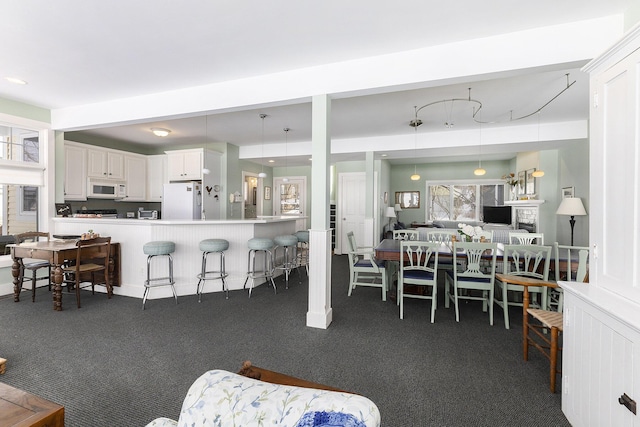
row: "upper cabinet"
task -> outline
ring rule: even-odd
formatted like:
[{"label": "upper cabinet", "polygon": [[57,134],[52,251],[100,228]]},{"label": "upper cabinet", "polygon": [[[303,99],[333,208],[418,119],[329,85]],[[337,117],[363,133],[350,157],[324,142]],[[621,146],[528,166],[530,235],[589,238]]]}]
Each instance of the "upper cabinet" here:
[{"label": "upper cabinet", "polygon": [[154,202],[162,202],[163,188],[164,184],[169,182],[167,170],[168,167],[167,162],[167,155],[151,155],[146,157],[148,161],[147,178],[147,201]]},{"label": "upper cabinet", "polygon": [[168,177],[169,181],[181,181],[202,180],[203,158],[204,149],[189,149],[187,150],[166,151],[168,163]]},{"label": "upper cabinet", "polygon": [[83,146],[77,145],[71,143],[65,142],[65,147],[64,151],[65,155],[64,195],[65,201],[85,201],[87,198],[87,189],[86,168],[87,162],[86,158],[87,154],[87,150]]},{"label": "upper cabinet", "polygon": [[124,157],[125,170],[126,174],[127,194],[125,201],[146,201],[147,177],[147,160],[145,155],[127,154]]},{"label": "upper cabinet", "polygon": [[87,149],[87,176],[94,178],[101,178],[117,180],[125,180],[125,165],[123,152],[93,147]]}]

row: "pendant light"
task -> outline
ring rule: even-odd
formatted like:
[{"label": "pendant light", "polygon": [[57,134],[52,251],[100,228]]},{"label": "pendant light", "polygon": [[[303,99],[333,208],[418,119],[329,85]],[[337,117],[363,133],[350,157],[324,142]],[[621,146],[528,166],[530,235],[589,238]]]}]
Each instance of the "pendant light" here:
[{"label": "pendant light", "polygon": [[287,150],[288,142],[288,133],[290,130],[290,128],[286,127],[283,129],[285,133],[285,175],[282,180],[283,182],[287,182],[289,181],[288,174],[288,154]]},{"label": "pendant light", "polygon": [[259,178],[265,178],[268,176],[267,175],[264,171],[264,119],[268,116],[265,114],[261,114],[259,115],[262,121],[261,142],[261,158],[262,170],[258,175]]},{"label": "pendant light", "polygon": [[[423,123],[417,116],[417,106],[414,106],[415,113],[414,120],[410,121],[410,126],[414,127],[414,159],[417,158],[417,128]],[[420,180],[420,176],[417,172],[417,166],[414,162],[414,174],[409,178],[413,181],[417,181]]]},{"label": "pendant light", "polygon": [[[532,176],[536,178],[543,177],[545,173],[543,170],[539,169],[536,169],[532,174]],[[538,131],[537,129],[538,134],[537,136],[538,142],[538,146],[540,142],[540,111],[538,111]]]},{"label": "pendant light", "polygon": [[[474,175],[478,176],[482,176],[486,174],[486,169],[482,168],[481,161],[482,149],[481,151],[482,145],[482,125],[480,122],[480,131],[479,152],[479,163],[478,167],[474,171]],[[475,117],[475,112],[474,115]]]}]

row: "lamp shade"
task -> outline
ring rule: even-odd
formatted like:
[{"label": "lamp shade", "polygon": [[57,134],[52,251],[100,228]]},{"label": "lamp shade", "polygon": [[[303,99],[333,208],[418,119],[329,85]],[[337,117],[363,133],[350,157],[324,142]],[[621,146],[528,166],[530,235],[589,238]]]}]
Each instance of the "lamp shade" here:
[{"label": "lamp shade", "polygon": [[582,216],[587,215],[587,213],[580,198],[574,197],[568,197],[563,199],[561,203],[556,212],[557,215]]},{"label": "lamp shade", "polygon": [[390,218],[394,218],[396,217],[396,213],[395,212],[394,207],[388,207],[386,208],[385,217]]},{"label": "lamp shade", "polygon": [[397,213],[398,212],[402,211],[401,207],[399,203],[396,203],[394,207],[394,209]]}]

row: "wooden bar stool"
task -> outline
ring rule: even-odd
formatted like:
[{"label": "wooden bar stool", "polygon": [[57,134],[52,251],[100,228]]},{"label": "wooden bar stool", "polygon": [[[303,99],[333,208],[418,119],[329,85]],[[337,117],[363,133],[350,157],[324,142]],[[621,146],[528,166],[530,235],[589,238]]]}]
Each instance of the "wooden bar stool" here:
[{"label": "wooden bar stool", "polygon": [[[224,239],[207,239],[200,241],[199,248],[203,253],[202,258],[201,273],[197,276],[199,280],[197,286],[198,302],[201,302],[202,293],[204,286],[206,280],[221,280],[222,284],[222,289],[226,294],[226,298],[227,300],[229,295],[225,280],[228,275],[225,268],[225,252],[229,247],[229,242]],[[207,256],[211,253],[215,253],[219,254],[219,270],[213,270],[207,271],[206,262],[207,264]]]},{"label": "wooden bar stool", "polygon": [[[145,290],[143,296],[143,311],[145,308],[145,304],[151,287],[166,286],[170,286],[172,290],[177,305],[178,302],[174,285],[173,272],[173,264],[172,253],[175,252],[175,243],[171,241],[154,241],[144,244],[143,249],[144,253],[148,255],[147,260],[147,278],[144,283]],[[169,273],[168,277],[150,278],[150,265],[152,258],[157,256],[167,256],[169,264]]]}]

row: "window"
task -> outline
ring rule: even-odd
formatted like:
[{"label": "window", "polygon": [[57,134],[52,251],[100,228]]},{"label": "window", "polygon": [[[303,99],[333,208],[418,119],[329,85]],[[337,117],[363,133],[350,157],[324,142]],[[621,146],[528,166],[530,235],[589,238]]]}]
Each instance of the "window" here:
[{"label": "window", "polygon": [[3,159],[18,162],[39,163],[40,156],[39,135],[38,131],[8,126],[4,126],[0,125],[0,159]]},{"label": "window", "polygon": [[427,182],[427,203],[426,216],[428,221],[446,220],[467,221],[482,221],[482,206],[499,206],[504,204],[504,183],[500,180],[488,180],[480,182],[451,182],[445,183]]}]

